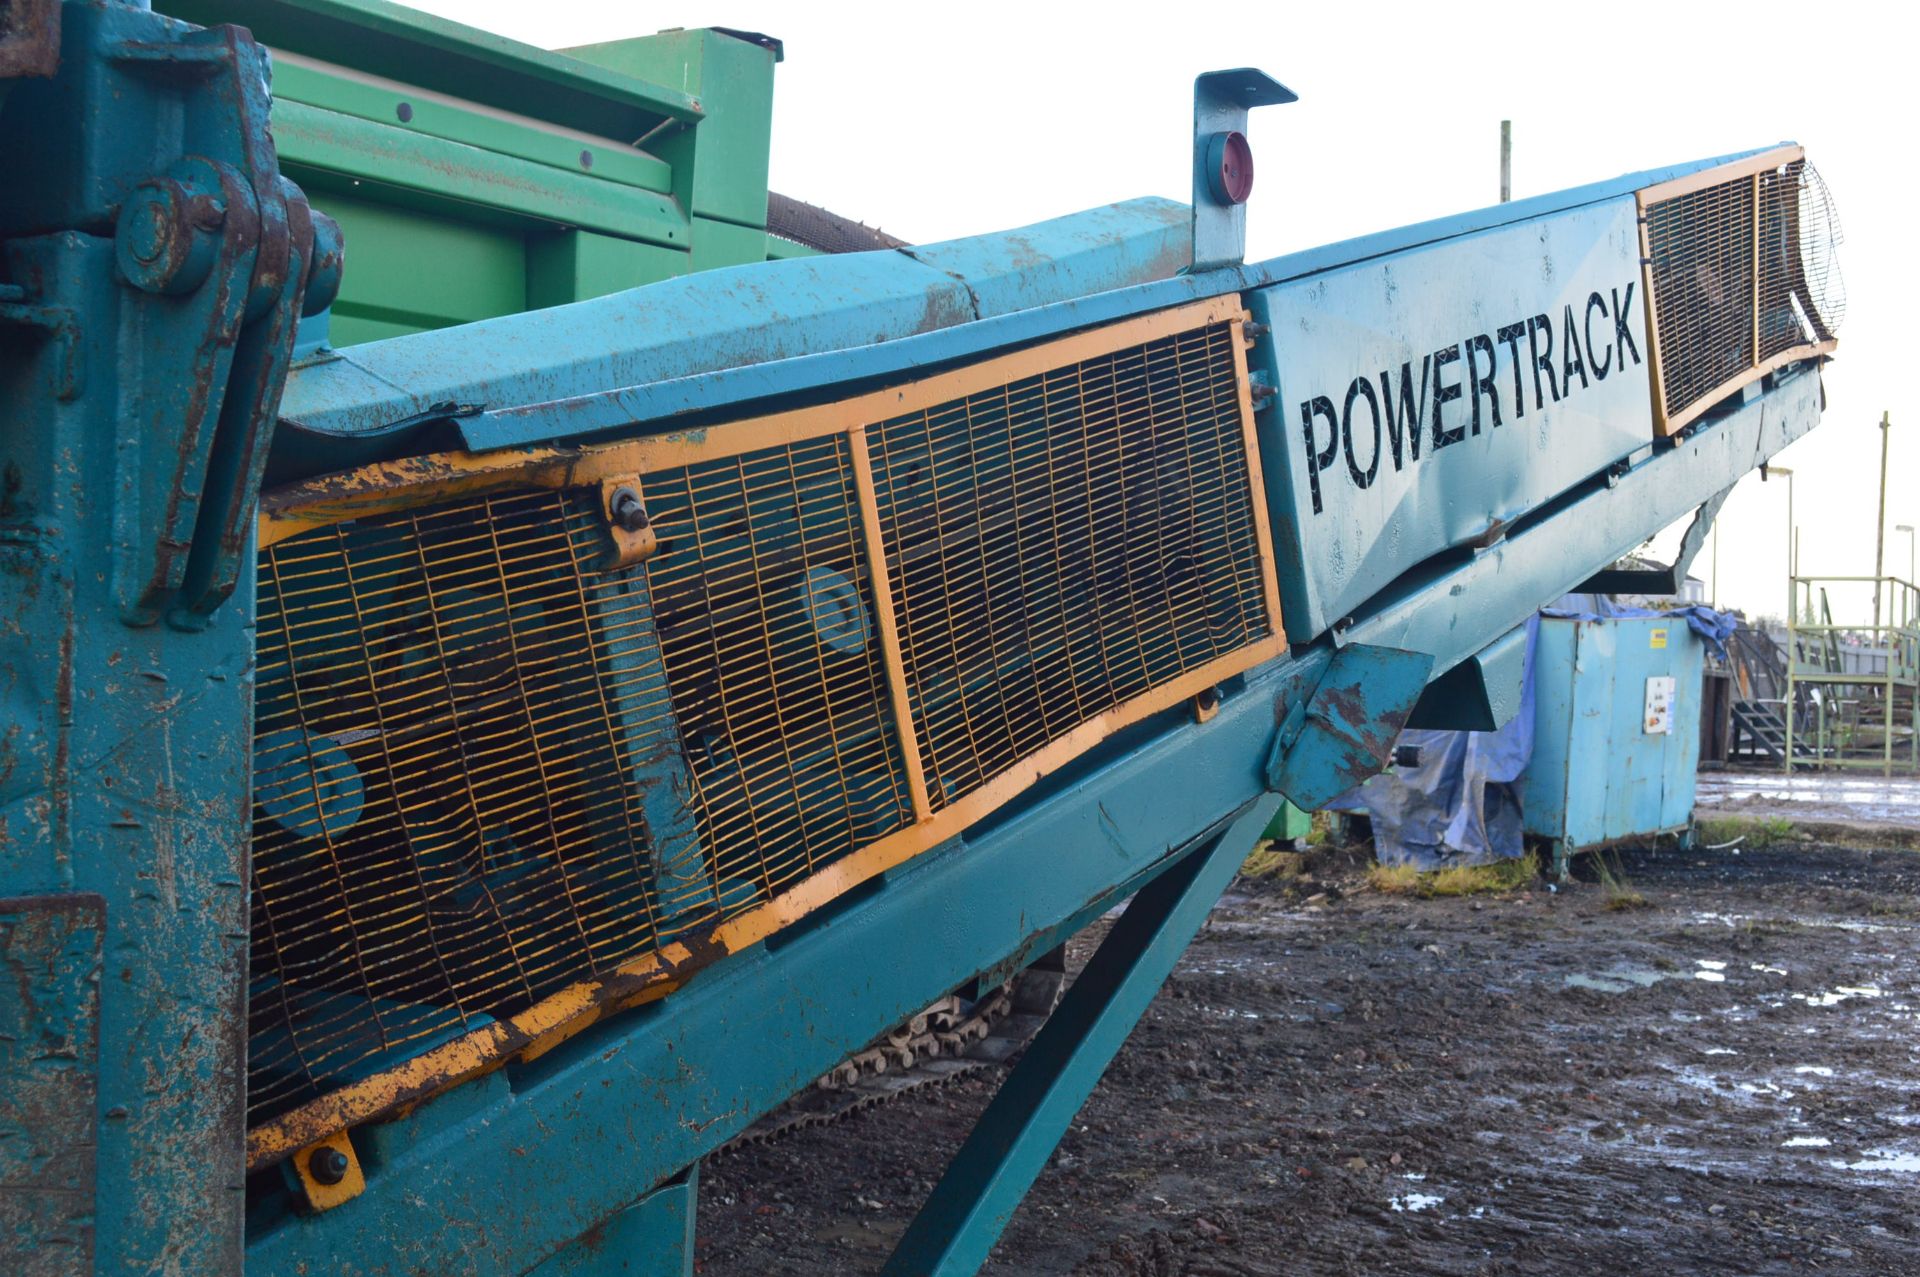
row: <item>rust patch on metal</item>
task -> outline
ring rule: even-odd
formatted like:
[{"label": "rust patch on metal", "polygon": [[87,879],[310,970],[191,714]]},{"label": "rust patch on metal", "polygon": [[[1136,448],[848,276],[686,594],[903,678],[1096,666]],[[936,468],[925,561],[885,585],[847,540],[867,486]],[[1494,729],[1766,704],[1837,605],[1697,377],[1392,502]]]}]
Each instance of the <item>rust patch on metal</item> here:
[{"label": "rust patch on metal", "polygon": [[0,0],[0,78],[50,78],[58,71],[61,29],[61,0]]},{"label": "rust patch on metal", "polygon": [[71,1270],[58,1261],[46,1271],[91,1272],[93,1258],[99,995],[104,933],[105,899],[92,893],[0,899],[0,1051],[0,1143],[9,1151],[0,1170],[0,1218],[6,1225],[6,1251],[43,1264],[49,1256],[71,1257]]}]

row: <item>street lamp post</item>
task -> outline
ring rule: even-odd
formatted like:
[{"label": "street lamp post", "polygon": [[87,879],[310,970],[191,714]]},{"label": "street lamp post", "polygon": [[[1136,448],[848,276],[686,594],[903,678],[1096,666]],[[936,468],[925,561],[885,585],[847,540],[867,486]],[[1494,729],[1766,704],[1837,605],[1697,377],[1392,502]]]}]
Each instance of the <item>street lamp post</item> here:
[{"label": "street lamp post", "polygon": [[1764,481],[1776,475],[1783,476],[1787,479],[1787,576],[1788,584],[1786,622],[1791,628],[1795,621],[1795,593],[1794,578],[1796,567],[1794,559],[1793,479],[1794,471],[1790,468],[1777,466],[1763,466],[1761,472]]}]

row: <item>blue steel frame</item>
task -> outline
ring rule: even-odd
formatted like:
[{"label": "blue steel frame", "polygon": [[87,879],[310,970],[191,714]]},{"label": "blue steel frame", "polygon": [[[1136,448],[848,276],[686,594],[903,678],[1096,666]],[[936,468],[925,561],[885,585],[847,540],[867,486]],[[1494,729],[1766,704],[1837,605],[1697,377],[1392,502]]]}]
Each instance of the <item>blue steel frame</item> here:
[{"label": "blue steel frame", "polygon": [[[1500,543],[1412,572],[1341,627],[1230,683],[1208,722],[1174,710],[1124,731],[991,819],[765,943],[713,965],[666,1001],[600,1024],[542,1056],[457,1088],[396,1120],[353,1132],[367,1187],[347,1208],[311,1215],[276,1209],[270,1191],[248,1224],[244,1260],[256,1271],[583,1273],[688,1264],[689,1166],[874,1034],[978,973],[1007,965],[1146,886],[1056,1025],[1036,1046],[893,1263],[894,1273],[967,1271],[987,1249],[1057,1135],[1278,800],[1313,808],[1375,767],[1430,678],[1497,644],[1525,614],[1730,484],[1818,421],[1818,372],[1782,369],[1688,431],[1533,512]],[[0,349],[9,396],[26,406],[6,444],[10,487],[0,541],[15,582],[2,590],[10,690],[0,813],[10,855],[0,879],[0,964],[47,999],[0,1009],[72,1060],[81,1091],[50,1089],[39,1059],[0,1053],[0,1121],[63,1139],[60,1185],[0,1167],[0,1208],[47,1231],[8,1234],[36,1264],[237,1271],[242,1256],[239,1211],[252,597],[244,572],[227,601],[196,567],[171,625],[150,623],[166,589],[128,613],[125,560],[165,551],[220,565],[246,559],[251,544],[158,537],[98,474],[150,483],[137,449],[156,445],[147,425],[180,426],[179,315],[125,285],[93,204],[145,177],[152,158],[111,94],[92,93],[70,125],[126,146],[2,156],[46,190],[82,189],[84,208],[1,212],[0,326],[34,335]],[[1278,259],[1140,283],[1177,265],[1166,245],[1179,231],[1163,206],[1120,206],[1077,226],[1057,225],[1058,259],[1028,270],[1016,235],[881,255],[861,266],[903,298],[936,274],[956,306],[928,308],[880,343],[834,277],[778,264],[722,281],[708,299],[724,311],[789,285],[795,324],[746,333],[736,362],[713,368],[693,349],[616,389],[589,365],[568,378],[531,373],[497,403],[407,406],[414,420],[450,419],[474,449],[550,442],[887,376],[1605,199],[1722,161],[1647,173]],[[233,288],[249,281],[277,328],[228,327],[211,367],[226,371],[235,352],[265,368],[201,452],[192,490],[217,493],[213,532],[244,526],[273,414],[295,286],[268,293],[235,262]],[[132,5],[65,5],[73,65],[117,59],[170,73],[256,55],[229,39],[225,55]],[[291,394],[304,438],[373,449],[406,442],[384,397],[323,356]],[[557,359],[591,316],[583,309],[382,344],[448,374],[496,336],[536,334]],[[277,190],[258,100],[205,145],[253,167],[256,190]],[[47,1251],[62,1227],[98,1250]],[[8,86],[7,108],[34,102],[34,89]],[[793,328],[807,329],[807,353],[791,355]]]},{"label": "blue steel frame", "polygon": [[[545,1057],[455,1090],[400,1121],[367,1129],[368,1190],[346,1210],[268,1222],[249,1242],[248,1261],[258,1272],[306,1272],[347,1255],[366,1274],[404,1274],[451,1263],[478,1234],[489,1237],[488,1272],[522,1272],[643,1197],[889,1024],[1010,954],[1037,953],[1061,927],[1101,912],[1206,843],[1191,831],[1219,829],[1277,787],[1309,807],[1327,799],[1354,773],[1326,764],[1338,751],[1325,741],[1269,763],[1291,722],[1332,730],[1326,707],[1359,687],[1380,697],[1371,715],[1390,742],[1394,701],[1404,718],[1429,669],[1453,665],[1501,639],[1514,620],[1690,509],[1818,421],[1818,375],[1782,375],[1741,405],[1595,490],[1577,495],[1501,544],[1408,590],[1344,632],[1271,663],[1226,689],[1219,715],[1203,725],[1172,711],[1115,739],[1039,796],[895,872],[792,933],[717,964],[665,1002],[596,1027]],[[940,1235],[944,1249],[908,1252],[901,1266],[978,1245]],[[956,1188],[943,1195],[943,1212],[972,1216],[974,1203]],[[1420,669],[1397,693],[1382,691],[1383,669]],[[1078,1059],[1070,1086],[1092,1086],[1098,1053]],[[475,1158],[475,1147],[517,1150],[514,1157]],[[1358,663],[1345,679],[1332,676],[1341,653]],[[990,1201],[977,1215],[989,1226],[1005,1212]],[[733,1049],[741,1040],[761,1044],[750,1056]],[[512,1228],[494,1226],[510,1202]]]}]

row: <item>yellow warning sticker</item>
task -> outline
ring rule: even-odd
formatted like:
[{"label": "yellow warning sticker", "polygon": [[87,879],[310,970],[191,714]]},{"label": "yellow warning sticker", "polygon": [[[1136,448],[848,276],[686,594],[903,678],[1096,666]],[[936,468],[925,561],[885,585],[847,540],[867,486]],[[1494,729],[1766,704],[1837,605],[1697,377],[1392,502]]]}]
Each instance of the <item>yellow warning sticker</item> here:
[{"label": "yellow warning sticker", "polygon": [[1668,629],[1664,627],[1650,629],[1650,649],[1665,649],[1668,645]]}]

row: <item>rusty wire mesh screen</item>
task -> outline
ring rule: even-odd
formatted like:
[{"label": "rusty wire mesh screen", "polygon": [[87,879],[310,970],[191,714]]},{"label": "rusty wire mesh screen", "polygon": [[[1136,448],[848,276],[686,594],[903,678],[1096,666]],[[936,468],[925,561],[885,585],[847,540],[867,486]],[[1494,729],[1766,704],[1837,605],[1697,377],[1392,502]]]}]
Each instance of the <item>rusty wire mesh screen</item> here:
[{"label": "rusty wire mesh screen", "polygon": [[1217,324],[1048,372],[882,424],[871,434],[877,496],[910,697],[932,808],[949,805],[1084,721],[1269,633],[1230,327]]},{"label": "rusty wire mesh screen", "polygon": [[1676,413],[1754,365],[1754,208],[1752,179],[1743,177],[1650,205],[1647,215],[1653,291],[1657,310],[1660,366],[1667,411]]},{"label": "rusty wire mesh screen", "polygon": [[535,492],[477,499],[339,525],[265,549],[259,561],[249,1116],[254,1122],[645,951],[659,943],[652,857],[635,776],[640,761],[669,739],[672,725],[656,648],[634,574],[594,571],[606,541],[596,503],[574,494]]},{"label": "rusty wire mesh screen", "polygon": [[1836,336],[1845,316],[1846,294],[1835,251],[1843,236],[1831,195],[1816,170],[1803,160],[1760,175],[1759,316],[1759,356],[1762,362],[1794,347],[1827,341]]},{"label": "rusty wire mesh screen", "polygon": [[662,546],[648,569],[675,709],[692,779],[703,845],[709,848],[720,892],[730,905],[779,893],[822,865],[913,820],[872,617],[870,586],[848,438],[834,436],[698,464],[646,481],[648,507]]},{"label": "rusty wire mesh screen", "polygon": [[1844,314],[1845,295],[1834,252],[1840,237],[1838,220],[1825,187],[1812,167],[1801,159],[1755,176],[1747,175],[1649,204],[1645,211],[1664,403],[1669,415],[1678,414],[1777,355],[1832,339]]},{"label": "rusty wire mesh screen", "polygon": [[658,549],[641,567],[615,568],[597,492],[532,490],[458,499],[304,532],[264,549],[259,560],[249,1121],[256,1123],[764,903],[834,861],[916,821],[875,599],[867,519],[878,520],[930,806],[939,810],[1100,713],[1270,634],[1232,329],[1222,323],[1127,348],[868,428],[875,490],[863,497],[852,428],[647,474],[641,482]]}]

